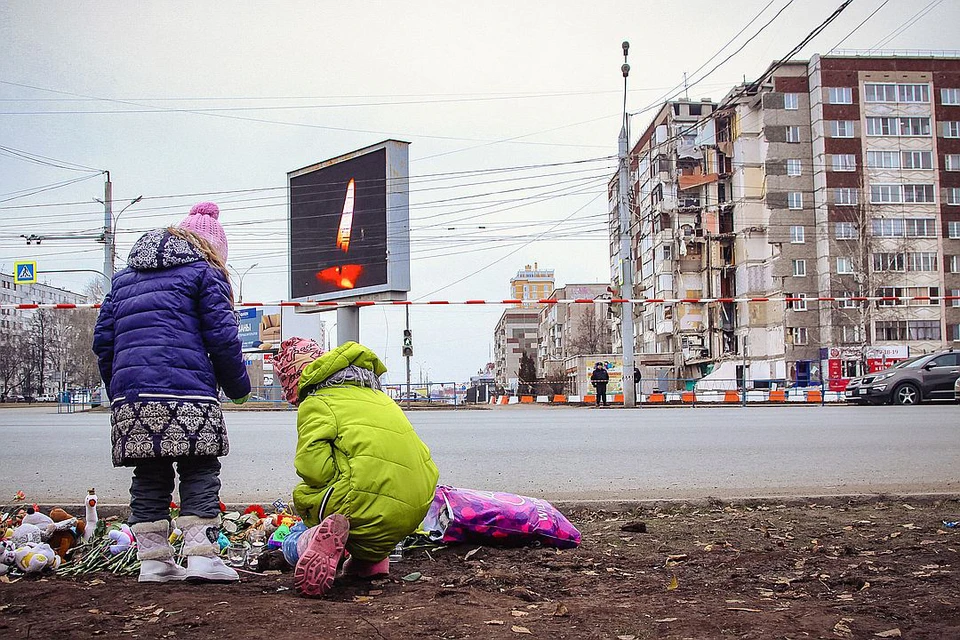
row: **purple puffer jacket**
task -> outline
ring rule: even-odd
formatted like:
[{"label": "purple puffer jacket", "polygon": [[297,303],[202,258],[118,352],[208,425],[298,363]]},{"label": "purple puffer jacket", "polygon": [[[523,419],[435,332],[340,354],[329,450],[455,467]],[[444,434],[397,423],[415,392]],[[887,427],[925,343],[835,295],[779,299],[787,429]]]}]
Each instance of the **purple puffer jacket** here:
[{"label": "purple puffer jacket", "polygon": [[250,383],[243,361],[237,321],[225,276],[206,261],[200,251],[190,243],[161,229],[146,233],[136,242],[128,258],[128,267],[114,276],[112,292],[104,300],[95,329],[93,349],[96,353],[101,374],[111,397],[115,465],[135,464],[141,458],[193,455],[226,455],[228,447],[218,400],[218,386],[231,398],[240,398],[250,393]]},{"label": "purple puffer jacket", "polygon": [[250,392],[250,384],[243,362],[236,316],[232,308],[228,285],[224,275],[208,263],[193,245],[162,229],[149,232],[136,242],[128,259],[128,267],[114,276],[112,290],[103,303],[94,335],[94,350],[98,355],[101,374],[112,399],[147,393],[217,397],[219,385],[229,398],[241,398]]}]

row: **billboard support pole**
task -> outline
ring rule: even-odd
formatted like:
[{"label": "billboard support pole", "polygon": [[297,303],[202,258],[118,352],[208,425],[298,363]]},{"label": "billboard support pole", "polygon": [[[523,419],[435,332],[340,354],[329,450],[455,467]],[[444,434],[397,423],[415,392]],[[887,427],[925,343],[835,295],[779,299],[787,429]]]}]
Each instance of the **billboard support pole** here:
[{"label": "billboard support pole", "polygon": [[341,345],[348,341],[360,342],[360,308],[355,306],[341,306],[337,308],[337,324],[338,344]]}]

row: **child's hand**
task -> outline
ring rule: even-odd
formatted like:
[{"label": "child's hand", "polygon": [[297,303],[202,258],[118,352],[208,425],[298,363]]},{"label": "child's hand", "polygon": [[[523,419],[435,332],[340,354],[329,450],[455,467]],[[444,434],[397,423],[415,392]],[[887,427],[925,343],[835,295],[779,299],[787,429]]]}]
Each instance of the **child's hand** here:
[{"label": "child's hand", "polygon": [[240,398],[230,400],[235,404],[237,405],[241,405],[243,404],[249,399],[250,395],[249,393],[244,396]]}]

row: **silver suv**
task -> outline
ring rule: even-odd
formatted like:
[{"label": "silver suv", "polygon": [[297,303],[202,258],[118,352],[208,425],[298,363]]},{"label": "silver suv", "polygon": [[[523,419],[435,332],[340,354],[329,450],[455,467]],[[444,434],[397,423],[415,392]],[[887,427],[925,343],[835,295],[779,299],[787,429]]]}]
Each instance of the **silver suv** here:
[{"label": "silver suv", "polygon": [[890,403],[904,405],[913,405],[925,400],[941,399],[946,400],[953,399],[955,384],[960,377],[960,351],[950,350],[909,358],[898,363],[891,368],[851,380],[845,391],[846,401],[873,403]]}]

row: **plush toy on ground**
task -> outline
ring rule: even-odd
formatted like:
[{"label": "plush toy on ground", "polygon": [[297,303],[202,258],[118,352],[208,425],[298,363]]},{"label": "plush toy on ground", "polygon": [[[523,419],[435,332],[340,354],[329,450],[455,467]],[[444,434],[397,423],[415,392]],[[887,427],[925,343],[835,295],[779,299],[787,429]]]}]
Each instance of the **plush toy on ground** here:
[{"label": "plush toy on ground", "polygon": [[88,542],[94,534],[99,520],[96,507],[98,503],[98,498],[95,493],[95,488],[88,489],[88,494],[85,500],[85,508],[86,512],[85,517],[86,527],[83,536],[83,541]]},{"label": "plush toy on ground", "polygon": [[29,543],[25,545],[17,548],[14,553],[15,565],[19,570],[27,574],[38,573],[48,570],[56,570],[61,565],[61,559],[57,556],[49,545],[45,543]]},{"label": "plush toy on ground", "polygon": [[57,507],[51,510],[49,515],[43,514],[35,505],[27,508],[21,525],[31,525],[36,527],[40,530],[41,541],[47,542],[61,559],[65,559],[69,550],[75,546],[84,534],[85,528],[85,522],[69,514],[61,508]]},{"label": "plush toy on ground", "polygon": [[136,540],[134,535],[127,524],[122,524],[120,528],[109,531],[108,536],[113,543],[109,546],[109,550],[112,555],[117,555],[128,550],[136,544]]}]

